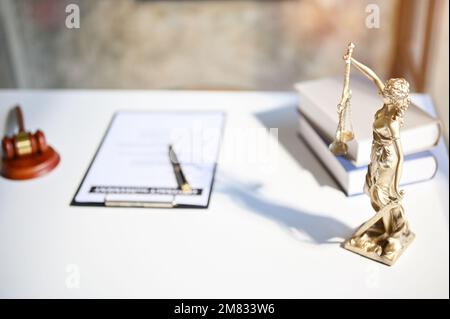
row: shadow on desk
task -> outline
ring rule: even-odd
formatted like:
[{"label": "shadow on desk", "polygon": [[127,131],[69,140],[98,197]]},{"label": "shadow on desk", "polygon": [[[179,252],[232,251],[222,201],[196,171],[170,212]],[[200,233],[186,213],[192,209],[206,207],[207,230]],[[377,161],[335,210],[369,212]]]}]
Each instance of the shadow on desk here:
[{"label": "shadow on desk", "polygon": [[298,127],[299,115],[296,106],[289,105],[287,106],[263,112],[255,113],[255,117],[267,128],[278,128],[278,138],[280,145],[286,149],[289,153],[299,164],[303,168],[309,171],[315,178],[319,185],[332,187],[340,191],[341,190],[333,179],[304,142],[298,135]]},{"label": "shadow on desk", "polygon": [[231,197],[233,201],[243,206],[250,211],[275,222],[287,231],[292,234],[297,231],[309,236],[312,243],[319,244],[341,243],[343,241],[338,239],[343,239],[347,238],[353,233],[353,229],[335,218],[324,216],[317,213],[304,211],[273,202],[267,199],[262,195],[258,193],[258,189],[262,186],[259,184],[247,184],[231,178],[223,173],[219,173],[217,177],[216,191],[223,193]]}]

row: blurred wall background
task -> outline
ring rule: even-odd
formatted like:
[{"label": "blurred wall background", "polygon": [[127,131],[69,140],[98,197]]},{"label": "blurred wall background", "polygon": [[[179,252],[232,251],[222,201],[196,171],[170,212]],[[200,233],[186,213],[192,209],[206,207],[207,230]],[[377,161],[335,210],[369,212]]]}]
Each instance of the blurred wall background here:
[{"label": "blurred wall background", "polygon": [[[357,44],[355,55],[373,68],[383,77],[390,76],[398,40],[397,26],[400,0],[280,0],[276,1],[248,0],[159,1],[126,0],[0,0],[0,87],[38,88],[181,89],[218,89],[290,90],[296,81],[343,73],[341,57],[349,40]],[[432,92],[446,126],[446,134],[448,139],[448,88],[448,61],[448,0],[436,0],[445,3],[447,15],[441,28],[438,44],[433,51],[436,55],[432,75],[427,83],[427,91]],[[65,24],[66,15],[65,8],[70,2],[80,6],[81,25],[79,29],[68,29]],[[380,28],[367,28],[367,5],[376,5],[380,12]]]},{"label": "blurred wall background", "polygon": [[443,125],[445,138],[448,146],[449,138],[449,1],[443,0],[444,4],[442,6],[442,21],[438,28],[435,42],[432,48],[433,49],[433,53],[429,60],[433,61],[430,64],[430,75],[426,90],[428,92],[432,95],[437,107],[438,112]]},{"label": "blurred wall background", "polygon": [[[186,88],[192,87],[254,89],[291,89],[294,81],[342,72],[341,56],[350,39],[358,44],[357,54],[382,73],[386,72],[392,48],[393,13],[396,1],[375,1],[380,4],[382,20],[380,29],[365,28],[366,6],[373,1],[347,0],[261,1],[147,1],[125,0],[0,0],[4,3],[3,7],[11,37],[15,38],[14,64],[17,71],[17,85],[30,88]],[[65,6],[69,3],[77,3],[81,10],[81,29],[66,29],[65,24]]]}]

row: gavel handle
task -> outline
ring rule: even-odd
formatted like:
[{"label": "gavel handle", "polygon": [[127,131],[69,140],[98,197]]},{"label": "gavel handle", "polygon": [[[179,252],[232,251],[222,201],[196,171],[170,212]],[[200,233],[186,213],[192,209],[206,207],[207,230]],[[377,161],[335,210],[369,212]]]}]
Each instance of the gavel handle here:
[{"label": "gavel handle", "polygon": [[16,106],[15,108],[15,112],[18,126],[19,130],[19,132],[25,132],[25,128],[23,114],[21,109],[20,106]]}]

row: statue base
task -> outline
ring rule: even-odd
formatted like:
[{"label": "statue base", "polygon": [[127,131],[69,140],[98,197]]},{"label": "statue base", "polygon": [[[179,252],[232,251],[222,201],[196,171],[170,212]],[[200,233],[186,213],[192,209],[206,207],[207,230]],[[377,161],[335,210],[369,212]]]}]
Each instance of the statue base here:
[{"label": "statue base", "polygon": [[369,241],[362,244],[361,241],[364,241],[364,236],[367,236],[367,232],[363,233],[360,237],[353,237],[348,240],[343,244],[343,248],[358,254],[367,258],[371,259],[389,266],[392,266],[398,259],[415,238],[415,234],[410,231],[408,233],[401,236],[397,241],[397,245],[400,245],[399,248],[394,251],[386,252],[386,249],[389,244],[389,240],[381,240],[378,244],[374,244]]}]

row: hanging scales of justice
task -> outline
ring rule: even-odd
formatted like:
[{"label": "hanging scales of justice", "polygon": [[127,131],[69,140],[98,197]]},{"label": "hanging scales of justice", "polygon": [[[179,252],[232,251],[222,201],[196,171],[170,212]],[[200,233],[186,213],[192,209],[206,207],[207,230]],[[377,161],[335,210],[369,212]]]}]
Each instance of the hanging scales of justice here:
[{"label": "hanging scales of justice", "polygon": [[346,155],[348,151],[348,147],[346,143],[354,139],[354,134],[352,125],[351,120],[351,107],[350,103],[351,97],[351,92],[349,88],[349,82],[351,66],[351,59],[355,45],[351,42],[348,46],[347,54],[344,56],[346,65],[345,67],[344,84],[340,103],[338,105],[338,126],[335,135],[335,139],[329,147],[332,153],[338,156]]},{"label": "hanging scales of justice", "polygon": [[373,70],[352,57],[355,45],[351,42],[344,57],[345,65],[344,83],[341,99],[338,105],[338,124],[334,140],[329,147],[330,151],[338,156],[347,156],[348,148],[347,143],[355,138],[351,120],[351,91],[349,87],[351,65],[353,65],[374,83],[383,99],[383,106],[375,113],[373,127],[373,139],[370,164],[367,171],[364,188],[365,193],[370,197],[371,204],[375,211],[375,215],[362,225],[343,245],[346,249],[376,261],[392,266],[416,236],[410,230],[404,213],[404,209],[401,202],[403,198],[403,191],[399,189],[399,181],[401,176],[403,161],[403,153],[400,141],[400,129],[403,123],[403,117],[409,105],[409,84],[404,78],[393,78],[383,83]]}]

